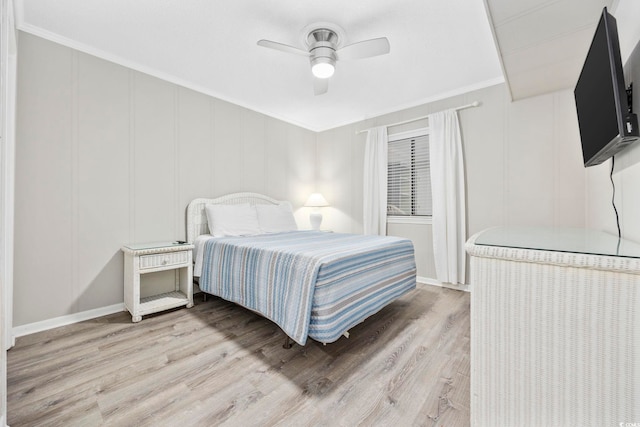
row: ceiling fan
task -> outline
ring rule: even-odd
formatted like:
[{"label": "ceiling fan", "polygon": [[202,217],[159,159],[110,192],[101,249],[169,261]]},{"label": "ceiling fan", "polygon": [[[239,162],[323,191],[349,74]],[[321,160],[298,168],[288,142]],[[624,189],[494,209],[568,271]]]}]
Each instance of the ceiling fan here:
[{"label": "ceiling fan", "polygon": [[336,61],[340,60],[361,59],[390,53],[390,44],[386,37],[377,38],[361,41],[344,46],[340,46],[344,38],[344,31],[336,25],[323,23],[309,25],[303,32],[304,42],[306,50],[278,42],[263,39],[256,42],[260,46],[308,57],[310,60],[312,72],[314,76],[314,91],[315,95],[326,93],[328,89],[328,79],[334,74]]}]

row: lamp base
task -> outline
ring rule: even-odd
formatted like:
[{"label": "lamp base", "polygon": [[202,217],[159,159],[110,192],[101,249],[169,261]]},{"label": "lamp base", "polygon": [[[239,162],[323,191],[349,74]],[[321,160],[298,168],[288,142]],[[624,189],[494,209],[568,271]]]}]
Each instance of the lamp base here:
[{"label": "lamp base", "polygon": [[319,230],[323,218],[322,213],[318,212],[311,212],[310,215],[310,220],[311,226],[313,230]]}]

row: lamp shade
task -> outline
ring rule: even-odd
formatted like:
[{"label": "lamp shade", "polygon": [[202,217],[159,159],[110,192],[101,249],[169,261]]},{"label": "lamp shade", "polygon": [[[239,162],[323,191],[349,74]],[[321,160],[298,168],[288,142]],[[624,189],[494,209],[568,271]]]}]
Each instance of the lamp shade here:
[{"label": "lamp shade", "polygon": [[309,197],[304,206],[307,207],[324,207],[329,206],[329,205],[325,198],[319,193],[312,193]]}]

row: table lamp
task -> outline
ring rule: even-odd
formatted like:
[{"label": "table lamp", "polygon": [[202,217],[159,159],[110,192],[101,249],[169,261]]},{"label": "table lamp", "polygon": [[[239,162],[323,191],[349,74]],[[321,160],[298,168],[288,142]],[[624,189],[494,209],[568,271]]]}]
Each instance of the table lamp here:
[{"label": "table lamp", "polygon": [[329,205],[325,198],[319,193],[312,193],[304,205],[306,207],[310,207],[314,208],[310,214],[310,222],[313,230],[319,230],[323,218],[319,208],[329,206]]}]

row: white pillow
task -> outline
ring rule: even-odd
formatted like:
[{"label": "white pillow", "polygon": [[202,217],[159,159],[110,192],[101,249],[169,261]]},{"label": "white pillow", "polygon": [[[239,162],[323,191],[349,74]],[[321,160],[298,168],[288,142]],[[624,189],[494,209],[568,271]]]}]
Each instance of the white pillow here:
[{"label": "white pillow", "polygon": [[230,205],[217,205],[207,204],[205,208],[210,233],[215,237],[235,236],[256,235],[261,233],[258,221],[256,209],[248,204]]},{"label": "white pillow", "polygon": [[293,215],[292,208],[289,203],[283,203],[279,205],[256,205],[258,220],[261,230],[266,233],[292,231],[298,229],[297,224]]}]

